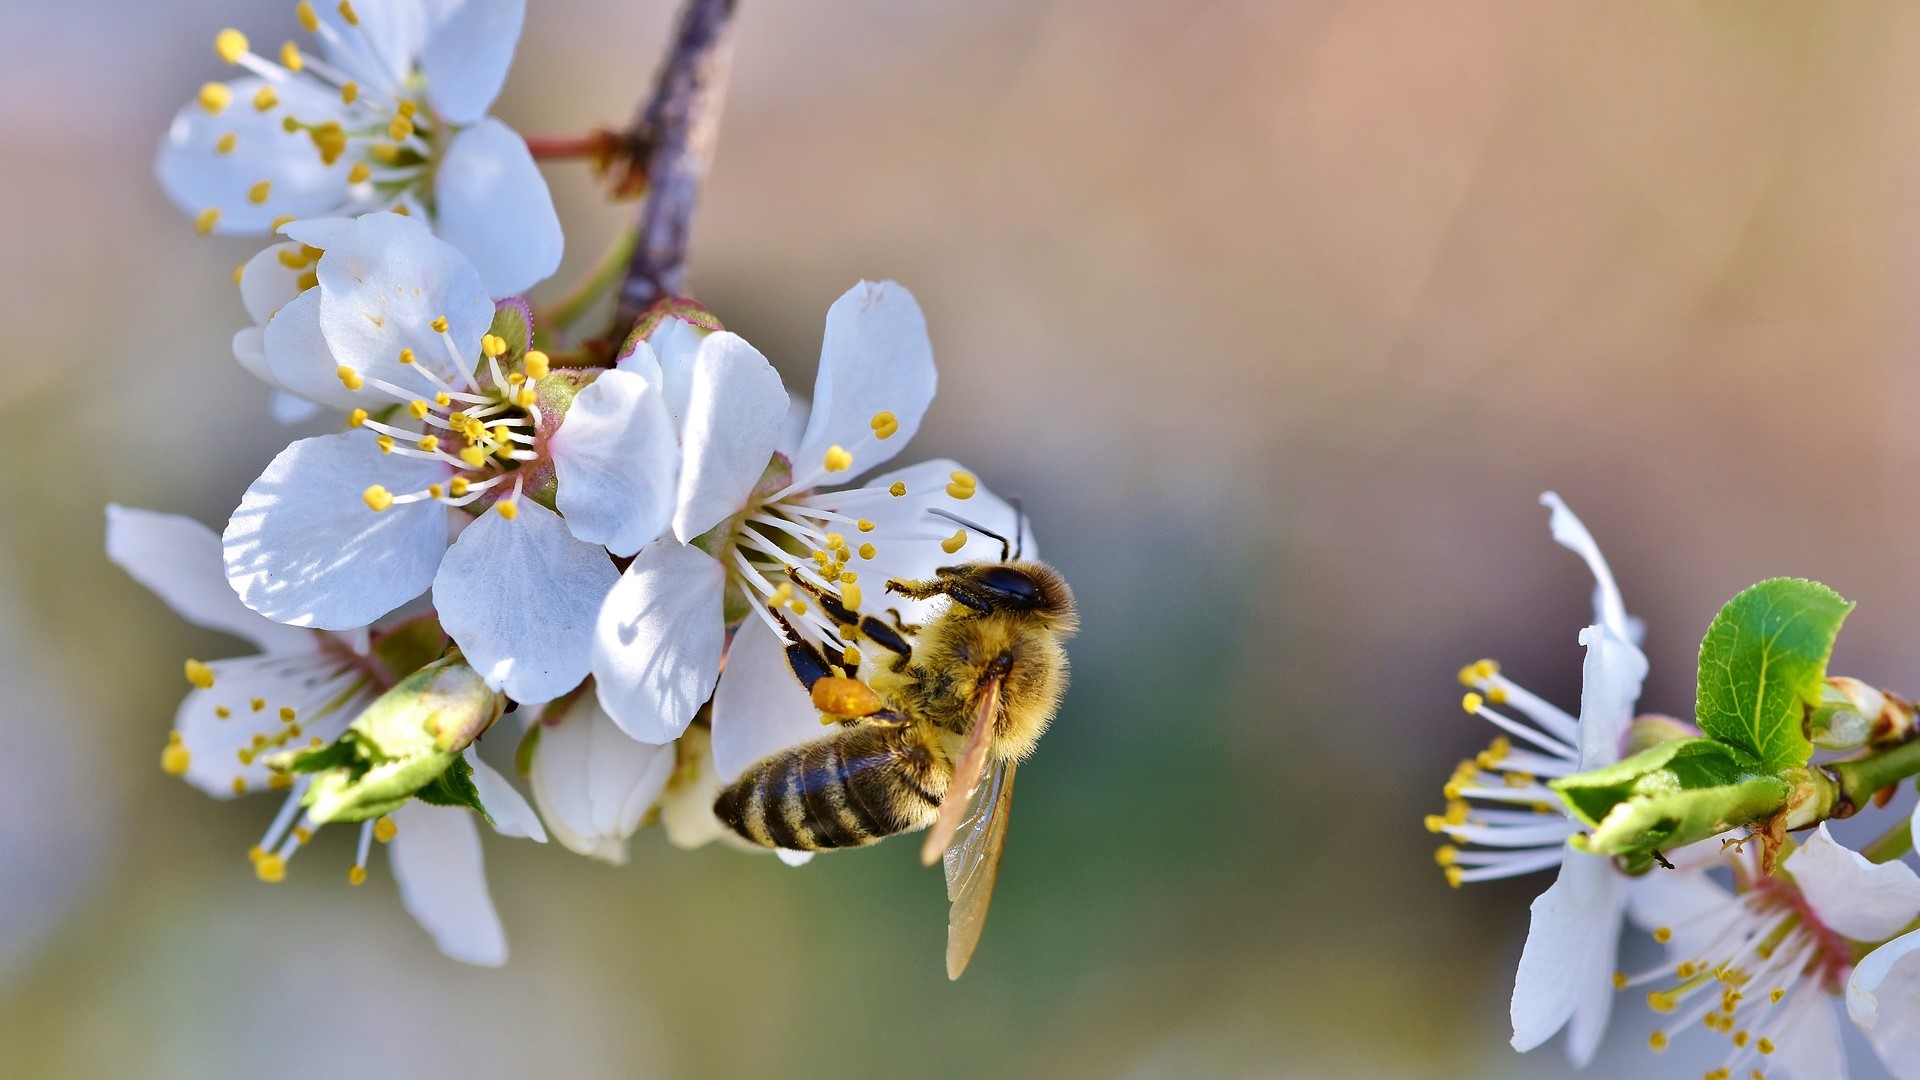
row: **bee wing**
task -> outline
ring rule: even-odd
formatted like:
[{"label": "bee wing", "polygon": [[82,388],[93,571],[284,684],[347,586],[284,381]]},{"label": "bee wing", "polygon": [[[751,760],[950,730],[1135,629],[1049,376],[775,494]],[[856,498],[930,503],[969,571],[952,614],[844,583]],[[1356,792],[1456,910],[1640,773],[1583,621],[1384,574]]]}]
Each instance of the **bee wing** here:
[{"label": "bee wing", "polygon": [[951,902],[946,963],[950,980],[957,980],[964,971],[981,937],[1006,840],[1016,765],[1010,760],[1001,763],[975,796],[963,821],[957,842],[944,854],[948,897]]},{"label": "bee wing", "polygon": [[958,829],[974,794],[984,767],[991,732],[998,712],[1000,682],[995,678],[983,686],[973,725],[942,800],[937,818],[923,844],[920,857],[925,865],[933,865],[947,849]]}]

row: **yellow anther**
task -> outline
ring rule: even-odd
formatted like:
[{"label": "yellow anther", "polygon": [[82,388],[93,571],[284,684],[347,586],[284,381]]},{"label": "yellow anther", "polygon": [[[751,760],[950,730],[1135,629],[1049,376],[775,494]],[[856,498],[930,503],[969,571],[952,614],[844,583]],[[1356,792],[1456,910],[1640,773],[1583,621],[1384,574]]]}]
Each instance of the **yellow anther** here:
[{"label": "yellow anther", "polygon": [[180,732],[175,731],[169,733],[166,745],[161,756],[161,765],[164,772],[176,776],[183,775],[189,768],[191,761],[191,754],[187,747],[182,744],[182,738]]},{"label": "yellow anther", "polygon": [[416,358],[412,349],[404,347],[398,352],[397,361],[403,365],[410,365],[415,363]]},{"label": "yellow anther", "polygon": [[247,195],[248,201],[255,205],[262,205],[271,195],[271,180],[263,179],[250,186]]},{"label": "yellow anther", "polygon": [[959,529],[951,536],[940,542],[941,549],[949,554],[956,554],[968,541],[968,535],[965,529]]},{"label": "yellow anther", "polygon": [[1483,708],[1485,701],[1482,695],[1476,692],[1467,692],[1462,699],[1462,707],[1469,714],[1476,714]]},{"label": "yellow anther", "polygon": [[363,500],[370,509],[376,512],[383,511],[391,506],[393,502],[393,496],[384,486],[376,484],[367,488],[363,494]]},{"label": "yellow anther", "polygon": [[[489,433],[496,443],[505,444],[510,443],[511,431],[504,425],[496,425]],[[502,450],[511,450],[510,446],[503,446]]]},{"label": "yellow anther", "polygon": [[1464,872],[1459,866],[1449,866],[1444,869],[1444,876],[1450,888],[1458,889],[1464,882]]},{"label": "yellow anther", "polygon": [[502,501],[496,504],[495,509],[501,518],[508,521],[514,520],[517,516],[517,501]]},{"label": "yellow anther", "polygon": [[856,524],[857,530],[864,533],[871,532],[876,528],[876,524],[870,520],[862,518],[857,520]]},{"label": "yellow anther", "polygon": [[232,91],[226,84],[215,82],[207,82],[201,87],[197,96],[197,101],[202,110],[211,115],[217,115],[222,112],[231,104]]},{"label": "yellow anther", "polygon": [[357,886],[362,884],[366,881],[367,873],[364,866],[356,865],[349,869],[348,874],[348,881],[351,886]]},{"label": "yellow anther", "polygon": [[413,134],[414,128],[412,120],[406,116],[396,115],[390,122],[388,129],[389,138],[397,142],[405,140]]},{"label": "yellow anther", "polygon": [[217,33],[214,44],[215,51],[222,61],[228,64],[236,64],[249,52],[249,43],[247,37],[237,29],[227,28]]},{"label": "yellow anther", "polygon": [[195,218],[195,228],[197,233],[202,236],[206,236],[212,232],[220,218],[221,214],[220,209],[211,207],[201,211]]},{"label": "yellow anther", "polygon": [[417,445],[418,449],[429,452],[438,450],[439,441],[437,437],[429,434],[422,437],[418,440]]},{"label": "yellow anther", "polygon": [[355,163],[350,167],[347,179],[350,184],[359,184],[369,180],[371,173],[370,168],[363,160]]},{"label": "yellow anther", "polygon": [[267,704],[264,698],[255,697],[249,700],[250,710],[256,713],[263,711]]},{"label": "yellow anther", "polygon": [[355,103],[359,95],[359,87],[356,81],[349,80],[342,85],[340,92],[343,104],[350,106]]},{"label": "yellow anther", "polygon": [[524,355],[523,364],[527,378],[536,380],[544,378],[549,374],[550,366],[550,358],[545,352],[538,350],[530,350]]},{"label": "yellow anther", "polygon": [[195,659],[186,659],[184,666],[185,676],[189,683],[201,690],[211,689],[215,682],[215,675],[213,669],[208,665]]},{"label": "yellow anther", "polygon": [[278,215],[270,222],[270,231],[275,233],[279,232],[281,228],[295,220],[294,215]]},{"label": "yellow anther", "polygon": [[786,604],[793,594],[793,589],[790,583],[781,582],[769,596],[768,603],[772,606],[777,607]]},{"label": "yellow anther", "polygon": [[269,774],[268,781],[269,790],[281,791],[289,789],[293,786],[294,779],[291,774],[278,772]]},{"label": "yellow anther", "polygon": [[444,334],[448,332],[448,319],[443,315],[437,317],[431,321],[430,325],[435,332]]},{"label": "yellow anther", "polygon": [[856,666],[860,664],[862,659],[860,651],[856,648],[852,646],[847,646],[844,650],[842,656],[842,663],[851,666]]},{"label": "yellow anther", "polygon": [[1651,1050],[1655,1052],[1664,1051],[1668,1045],[1668,1037],[1664,1032],[1656,1030],[1649,1037],[1648,1043]]},{"label": "yellow anther", "polygon": [[282,44],[280,52],[280,58],[282,65],[292,72],[300,72],[304,66],[304,60],[294,42],[288,41]]},{"label": "yellow anther", "polygon": [[845,539],[843,535],[838,533],[830,532],[825,535],[825,541],[827,550],[837,552],[845,547]]},{"label": "yellow anther", "polygon": [[870,421],[870,425],[877,438],[885,440],[897,433],[899,425],[896,417],[889,411],[883,411],[875,413]]},{"label": "yellow anther", "polygon": [[254,863],[257,876],[260,881],[268,883],[279,883],[284,881],[286,873],[285,859],[277,854],[263,853]]},{"label": "yellow anther", "polygon": [[968,489],[977,489],[977,478],[971,473],[961,470],[955,470],[950,475],[951,484]]},{"label": "yellow anther", "polygon": [[280,100],[277,93],[272,86],[262,86],[253,97],[252,103],[255,109],[260,112],[268,112],[277,106]]},{"label": "yellow anther", "polygon": [[799,615],[803,615],[808,611],[808,606],[805,600],[801,599],[796,599],[791,602],[790,607],[794,614]]},{"label": "yellow anther", "polygon": [[1613,973],[1612,980],[1613,987],[1616,992],[1625,989],[1628,983],[1628,976],[1623,972],[1617,971]]},{"label": "yellow anther", "polygon": [[407,407],[410,415],[417,419],[424,419],[431,410],[426,400],[416,399],[409,403]]},{"label": "yellow anther", "polygon": [[459,452],[459,456],[466,465],[473,468],[478,468],[485,464],[487,456],[486,452],[483,448],[471,445],[464,448]]},{"label": "yellow anther", "polygon": [[842,603],[850,609],[858,609],[861,603],[862,597],[861,589],[857,584],[843,583],[840,590]]},{"label": "yellow anther", "polygon": [[466,477],[455,477],[450,480],[448,489],[451,496],[457,498],[467,494],[470,484]]},{"label": "yellow anther", "polygon": [[216,718],[223,720],[228,719],[231,715],[231,710],[224,706],[216,706],[215,711]]},{"label": "yellow anther", "polygon": [[216,153],[222,155],[231,154],[237,147],[238,137],[236,132],[226,132],[218,138],[214,148]]},{"label": "yellow anther", "polygon": [[1685,980],[1691,979],[1697,972],[1695,965],[1691,962],[1683,962],[1676,967],[1675,971],[1676,977]]},{"label": "yellow anther", "polygon": [[282,722],[292,724],[297,718],[297,711],[292,707],[284,706],[279,709],[278,714]]},{"label": "yellow anther", "polygon": [[[368,151],[369,156],[381,164],[391,166],[398,163],[400,156],[400,147],[390,142],[380,142],[372,145]],[[402,212],[406,209],[403,204],[394,208],[395,213]]]},{"label": "yellow anther", "polygon": [[829,447],[824,456],[823,463],[825,469],[829,472],[840,472],[849,469],[853,462],[852,455],[842,447],[837,444]]},{"label": "yellow anther", "polygon": [[323,164],[330,166],[336,163],[344,153],[347,147],[347,137],[343,129],[335,121],[328,121],[310,132],[310,137],[320,155]]},{"label": "yellow anther", "polygon": [[435,394],[435,406],[442,408],[448,408],[451,404],[451,397],[448,392],[442,391]]},{"label": "yellow anther", "polygon": [[1782,988],[1774,988],[1769,995],[1770,1003],[1777,1004],[1782,1000],[1785,995],[1785,990]]},{"label": "yellow anther", "polygon": [[1459,849],[1453,845],[1443,845],[1435,851],[1434,857],[1437,865],[1447,867],[1457,865]]},{"label": "yellow anther", "polygon": [[863,543],[858,550],[858,553],[862,559],[870,560],[875,557],[877,550],[873,544],[869,543]]},{"label": "yellow anther", "polygon": [[244,276],[245,267],[245,263],[235,264],[231,274],[232,281],[235,286],[238,286]]},{"label": "yellow anther", "polygon": [[517,387],[523,385],[527,380],[525,374],[521,372],[511,372],[507,374],[507,381],[509,385]]},{"label": "yellow anther", "polygon": [[309,264],[309,260],[301,249],[297,247],[288,247],[278,251],[276,259],[282,266],[290,270],[302,270]]},{"label": "yellow anther", "polygon": [[416,115],[418,106],[414,101],[408,100],[403,100],[398,104],[396,112],[400,115],[410,118]]},{"label": "yellow anther", "polygon": [[299,844],[304,845],[310,842],[313,834],[311,830],[304,826],[296,826],[293,831],[294,836]]},{"label": "yellow anther", "polygon": [[903,482],[895,481],[888,489],[890,494],[894,497],[902,497],[907,494],[907,490],[906,486]]},{"label": "yellow anther", "polygon": [[513,403],[517,406],[523,408],[531,408],[537,403],[538,397],[537,389],[530,387],[523,387],[514,394]]},{"label": "yellow anther", "polygon": [[1763,1036],[1756,1041],[1755,1047],[1758,1052],[1763,1055],[1769,1055],[1773,1053],[1775,1049],[1775,1044],[1768,1038]]},{"label": "yellow anther", "polygon": [[1665,991],[1651,991],[1647,997],[1648,1006],[1654,1011],[1661,1013],[1669,1013],[1675,1011],[1679,1001],[1672,993]]},{"label": "yellow anther", "polygon": [[340,0],[338,10],[343,20],[350,26],[359,26],[359,17],[349,0]]},{"label": "yellow anther", "polygon": [[307,33],[314,33],[318,31],[320,25],[319,20],[310,0],[300,0],[295,9],[296,16],[302,27]]},{"label": "yellow anther", "polygon": [[246,794],[248,789],[245,779],[241,776],[236,775],[232,780],[230,786],[232,791],[236,796]]},{"label": "yellow anther", "polygon": [[343,385],[350,391],[356,391],[362,388],[364,381],[363,377],[351,367],[344,365],[339,365],[336,369],[336,375]]},{"label": "yellow anther", "polygon": [[1735,1032],[1730,1039],[1737,1048],[1744,1048],[1750,1040],[1751,1034],[1748,1030],[1742,1030]]},{"label": "yellow anther", "polygon": [[506,344],[503,338],[487,332],[481,339],[481,348],[484,355],[490,358],[496,358],[504,354],[507,350]]},{"label": "yellow anther", "polygon": [[383,817],[377,820],[373,831],[375,839],[384,844],[392,840],[397,831],[397,826],[390,817]]},{"label": "yellow anther", "polygon": [[1653,938],[1657,943],[1666,944],[1670,942],[1672,938],[1673,932],[1669,927],[1662,926],[1656,928],[1652,933]]},{"label": "yellow anther", "polygon": [[[849,584],[855,584],[858,579],[856,572],[842,570],[839,575],[839,579],[842,583]],[[844,550],[840,558],[844,560],[846,556]]]},{"label": "yellow anther", "polygon": [[391,435],[381,434],[376,439],[376,444],[382,453],[392,453],[396,443]]},{"label": "yellow anther", "polygon": [[[407,204],[402,203],[392,207],[391,211],[399,216],[410,216],[411,210]],[[398,155],[388,155],[385,159],[388,163],[392,163],[393,158]]]},{"label": "yellow anther", "polygon": [[1446,824],[1445,820],[1441,815],[1429,814],[1423,818],[1424,827],[1431,833],[1440,833],[1444,829]]}]

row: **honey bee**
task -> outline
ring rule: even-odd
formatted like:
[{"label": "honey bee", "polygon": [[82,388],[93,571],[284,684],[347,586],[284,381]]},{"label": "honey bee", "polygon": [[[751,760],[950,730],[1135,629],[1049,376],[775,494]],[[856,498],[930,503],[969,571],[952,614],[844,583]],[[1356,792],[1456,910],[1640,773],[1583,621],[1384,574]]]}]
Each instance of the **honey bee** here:
[{"label": "honey bee", "polygon": [[855,614],[831,594],[792,575],[832,617],[891,654],[865,682],[850,665],[834,665],[781,616],[790,664],[819,710],[843,726],[819,739],[767,756],[718,794],[714,813],[739,835],[760,846],[810,851],[863,846],[897,833],[930,828],[920,853],[927,866],[944,857],[950,912],[946,965],[950,980],[961,976],[981,935],[1007,833],[1016,764],[1032,751],[1056,712],[1068,681],[1064,641],[1077,630],[1078,617],[1069,585],[1051,566],[1010,555],[1006,538],[942,511],[932,511],[1002,542],[1001,559],[938,568],[930,581],[889,580],[886,590],[918,601],[942,597],[948,601],[920,628]]}]

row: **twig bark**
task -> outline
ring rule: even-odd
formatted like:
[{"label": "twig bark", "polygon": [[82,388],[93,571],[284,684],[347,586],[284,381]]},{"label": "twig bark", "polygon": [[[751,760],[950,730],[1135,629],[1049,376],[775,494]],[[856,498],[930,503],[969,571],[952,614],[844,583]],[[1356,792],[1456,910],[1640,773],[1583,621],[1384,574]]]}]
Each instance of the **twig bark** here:
[{"label": "twig bark", "polygon": [[638,238],[621,285],[615,335],[621,335],[659,298],[686,295],[687,250],[693,213],[713,152],[730,66],[735,0],[688,0],[681,14],[674,41],[660,73],[655,91],[637,114],[632,131],[644,137],[650,149],[645,167],[648,189],[637,222]]}]

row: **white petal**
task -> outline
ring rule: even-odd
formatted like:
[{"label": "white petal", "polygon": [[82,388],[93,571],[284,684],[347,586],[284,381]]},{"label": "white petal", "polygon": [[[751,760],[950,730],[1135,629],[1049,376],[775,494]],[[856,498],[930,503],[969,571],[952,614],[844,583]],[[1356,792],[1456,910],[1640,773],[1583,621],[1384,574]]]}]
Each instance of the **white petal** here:
[{"label": "white petal", "polygon": [[[829,310],[813,398],[813,411],[794,463],[796,479],[808,487],[826,475],[822,462],[828,449],[835,444],[855,453],[850,478],[890,460],[913,437],[935,393],[937,378],[925,321],[911,293],[893,282],[861,282],[836,301]],[[873,439],[872,418],[883,410],[894,414],[899,431],[886,440]]]},{"label": "white petal", "polygon": [[270,653],[306,653],[318,648],[313,632],[282,625],[246,608],[228,583],[223,568],[220,539],[212,530],[189,518],[110,504],[107,508],[107,556],[169,605],[177,614],[193,624],[235,635]]},{"label": "white petal", "polygon": [[668,788],[660,798],[660,821],[670,844],[683,849],[695,849],[717,840],[743,851],[763,853],[765,849],[746,841],[724,825],[714,813],[713,804],[723,784],[714,766],[709,730],[704,726],[691,727],[674,743],[677,765]]},{"label": "white petal", "polygon": [[[478,358],[481,338],[491,326],[495,307],[473,265],[454,246],[432,235],[418,220],[397,214],[379,213],[364,216],[335,239],[317,264],[321,296],[320,324],[336,361],[370,378],[380,378],[427,398],[438,388],[422,374],[399,361],[403,349],[411,351],[417,363],[430,367],[445,381],[460,387]],[[369,386],[360,393],[382,406],[393,404],[392,398]],[[444,315],[455,355],[431,323]]]},{"label": "white petal", "polygon": [[[921,622],[946,601],[910,601],[883,591],[888,579],[926,579],[939,567],[1001,558],[1002,544],[978,529],[966,528],[966,542],[951,554],[940,545],[963,527],[927,512],[933,509],[946,510],[1008,539],[1021,557],[1037,558],[1037,549],[1030,532],[1016,540],[1015,531],[1023,526],[1014,509],[981,485],[968,500],[954,499],[946,490],[952,473],[965,470],[951,460],[935,459],[870,479],[865,487],[849,492],[825,492],[807,498],[809,505],[840,510],[850,516],[871,520],[876,526],[870,534],[847,533],[848,542],[857,549],[864,540],[873,544],[876,556],[870,560],[856,558],[852,564],[861,577],[866,597],[862,606],[877,611],[896,607],[908,622]],[[897,498],[887,493],[895,482],[905,485],[906,494]]]},{"label": "white petal", "polygon": [[456,960],[480,966],[500,966],[507,960],[507,948],[503,930],[487,889],[479,833],[472,814],[464,808],[432,806],[413,800],[391,814],[398,831],[388,846],[392,868],[404,907],[429,932],[442,952]]},{"label": "white petal", "polygon": [[[349,199],[346,160],[326,166],[306,132],[288,133],[281,124],[288,114],[313,123],[339,118],[342,109],[336,95],[321,92],[314,81],[298,77],[275,87],[282,105],[263,114],[251,102],[266,82],[250,77],[230,81],[231,104],[214,116],[192,102],[178,112],[159,150],[156,169],[161,185],[173,202],[190,216],[211,208],[221,211],[213,229],[220,234],[263,235],[280,216],[310,217],[335,211]],[[250,197],[256,183],[268,181],[267,199],[256,204]],[[215,146],[228,133],[235,136],[232,152],[219,154]]]},{"label": "white petal", "polygon": [[1665,928],[1670,937],[1667,947],[1669,955],[1678,958],[1693,958],[1704,954],[1734,916],[1740,904],[1739,898],[1700,872],[1655,870],[1630,881],[1628,887],[1628,910],[1635,923],[1650,933]]},{"label": "white petal", "polygon": [[659,389],[635,373],[606,370],[577,394],[548,445],[559,485],[554,499],[569,528],[580,539],[604,545],[617,556],[632,556],[664,531],[672,514],[680,451]]},{"label": "white petal", "polygon": [[358,218],[349,216],[307,217],[281,226],[280,234],[301,244],[322,250],[335,245]]},{"label": "white petal", "polygon": [[472,769],[472,777],[482,805],[486,808],[496,832],[503,836],[529,838],[545,844],[548,838],[539,818],[523,796],[505,778],[479,757],[471,744],[463,754]]},{"label": "white petal", "polygon": [[640,345],[647,346],[644,350],[638,349],[622,358],[619,365],[624,370],[642,370],[640,365],[651,364],[658,373],[668,410],[679,430],[683,430],[692,393],[693,377],[701,345],[709,333],[680,318],[670,317],[662,320]]},{"label": "white petal", "polygon": [[[265,758],[277,750],[304,746],[311,737],[331,743],[376,696],[374,687],[338,657],[311,650],[289,655],[247,657],[210,662],[215,680],[210,688],[190,691],[177,710],[174,727],[189,755],[184,779],[204,792],[221,799],[270,788],[270,775]],[[257,754],[256,736],[265,736],[269,749]],[[283,720],[282,707],[294,708],[294,721]]]},{"label": "white petal", "polygon": [[349,26],[335,3],[314,3],[315,12],[327,29],[320,34],[326,57],[353,77],[389,95],[406,82],[426,39],[429,25],[428,8],[417,0],[366,0],[353,6],[359,24]]},{"label": "white petal", "polygon": [[723,611],[725,571],[719,562],[701,551],[663,537],[639,552],[601,607],[593,643],[592,668],[601,705],[624,732],[643,742],[662,744],[679,736],[713,691],[725,642]]},{"label": "white petal", "polygon": [[[1608,859],[1568,851],[1556,883],[1538,897],[1531,906],[1531,924],[1516,975],[1510,1010],[1513,1027],[1512,1046],[1521,1052],[1538,1047],[1570,1020],[1596,981],[1605,980],[1610,986],[1619,928],[1625,908],[1624,884]],[[1591,1045],[1579,1048],[1590,1054]]]},{"label": "white petal", "polygon": [[527,498],[519,498],[517,516],[510,521],[494,510],[483,514],[467,528],[449,550],[434,581],[434,601],[444,627],[486,682],[524,704],[546,702],[574,688],[588,674],[595,621],[601,604],[619,575],[601,547],[577,540],[555,513]]},{"label": "white petal", "polygon": [[617,864],[626,862],[627,841],[662,795],[675,767],[675,747],[640,743],[621,732],[590,694],[584,695],[563,717],[542,727],[530,775],[534,796],[558,840],[571,850]]},{"label": "white petal", "polygon": [[565,239],[545,180],[519,134],[491,117],[455,135],[437,172],[437,225],[440,235],[464,252],[477,267],[489,295],[500,297],[521,293],[552,275],[560,264]]},{"label": "white petal", "polygon": [[1853,940],[1869,942],[1886,939],[1901,931],[1920,914],[1920,876],[1901,862],[1875,863],[1834,841],[1823,822],[1784,862],[1814,912],[1826,926]]},{"label": "white petal", "polygon": [[1804,983],[1777,1007],[1780,1015],[1770,1031],[1776,1050],[1767,1060],[1767,1075],[1780,1074],[1795,1080],[1846,1080],[1848,1073],[1846,1057],[1833,1002],[1823,989],[1809,983]]},{"label": "white petal", "polygon": [[701,346],[693,374],[683,432],[684,459],[673,521],[674,534],[683,542],[690,541],[743,508],[751,492],[768,468],[788,401],[779,376],[762,354],[736,335],[722,332],[709,335]]},{"label": "white petal", "polygon": [[276,391],[269,397],[269,412],[276,422],[285,425],[292,425],[304,423],[312,419],[320,413],[321,406],[304,398],[285,391]]},{"label": "white petal", "polygon": [[1581,630],[1578,641],[1585,647],[1578,735],[1581,771],[1613,763],[1620,758],[1622,742],[1635,714],[1635,709],[1649,665],[1640,650],[1602,623]]},{"label": "white petal", "polygon": [[829,733],[789,664],[781,638],[759,617],[749,617],[736,633],[728,650],[726,666],[713,699],[712,742],[715,770],[723,783],[731,782],[752,765],[770,754],[823,737]]},{"label": "white petal", "polygon": [[446,544],[447,510],[432,500],[393,506],[382,512],[371,511],[361,498],[369,485],[382,484],[397,495],[446,481],[452,471],[436,462],[385,455],[359,431],[298,440],[281,452],[247,491],[224,532],[223,551],[227,580],[247,606],[280,623],[339,630],[362,627],[423,592],[431,583]]},{"label": "white petal", "polygon": [[1620,639],[1630,642],[1636,640],[1619,590],[1609,567],[1592,537],[1582,522],[1554,492],[1545,492],[1540,498],[1541,504],[1550,508],[1550,530],[1555,541],[1579,555],[1588,565],[1596,580],[1594,599],[1595,620],[1606,626]]},{"label": "white petal", "polygon": [[419,60],[428,99],[435,112],[455,125],[468,125],[483,118],[504,85],[524,20],[525,0],[465,0],[431,31]]},{"label": "white petal", "polygon": [[328,345],[321,323],[322,294],[316,287],[300,295],[281,308],[263,330],[263,350],[269,383],[299,396],[346,412],[365,403],[370,413],[394,401],[375,390],[365,389],[358,393],[348,390],[337,375],[339,364]]},{"label": "white petal", "polygon": [[299,288],[298,281],[305,271],[290,268],[280,259],[283,254],[299,252],[302,244],[289,241],[269,245],[250,259],[242,268],[239,289],[243,305],[252,321],[262,326],[280,309],[305,290]]},{"label": "white petal", "polygon": [[1914,931],[1886,943],[1863,958],[1852,973],[1847,992],[1847,1006],[1853,1022],[1865,1031],[1886,1068],[1901,1080],[1920,1080],[1920,958],[1912,955],[1920,946],[1920,931]]}]

